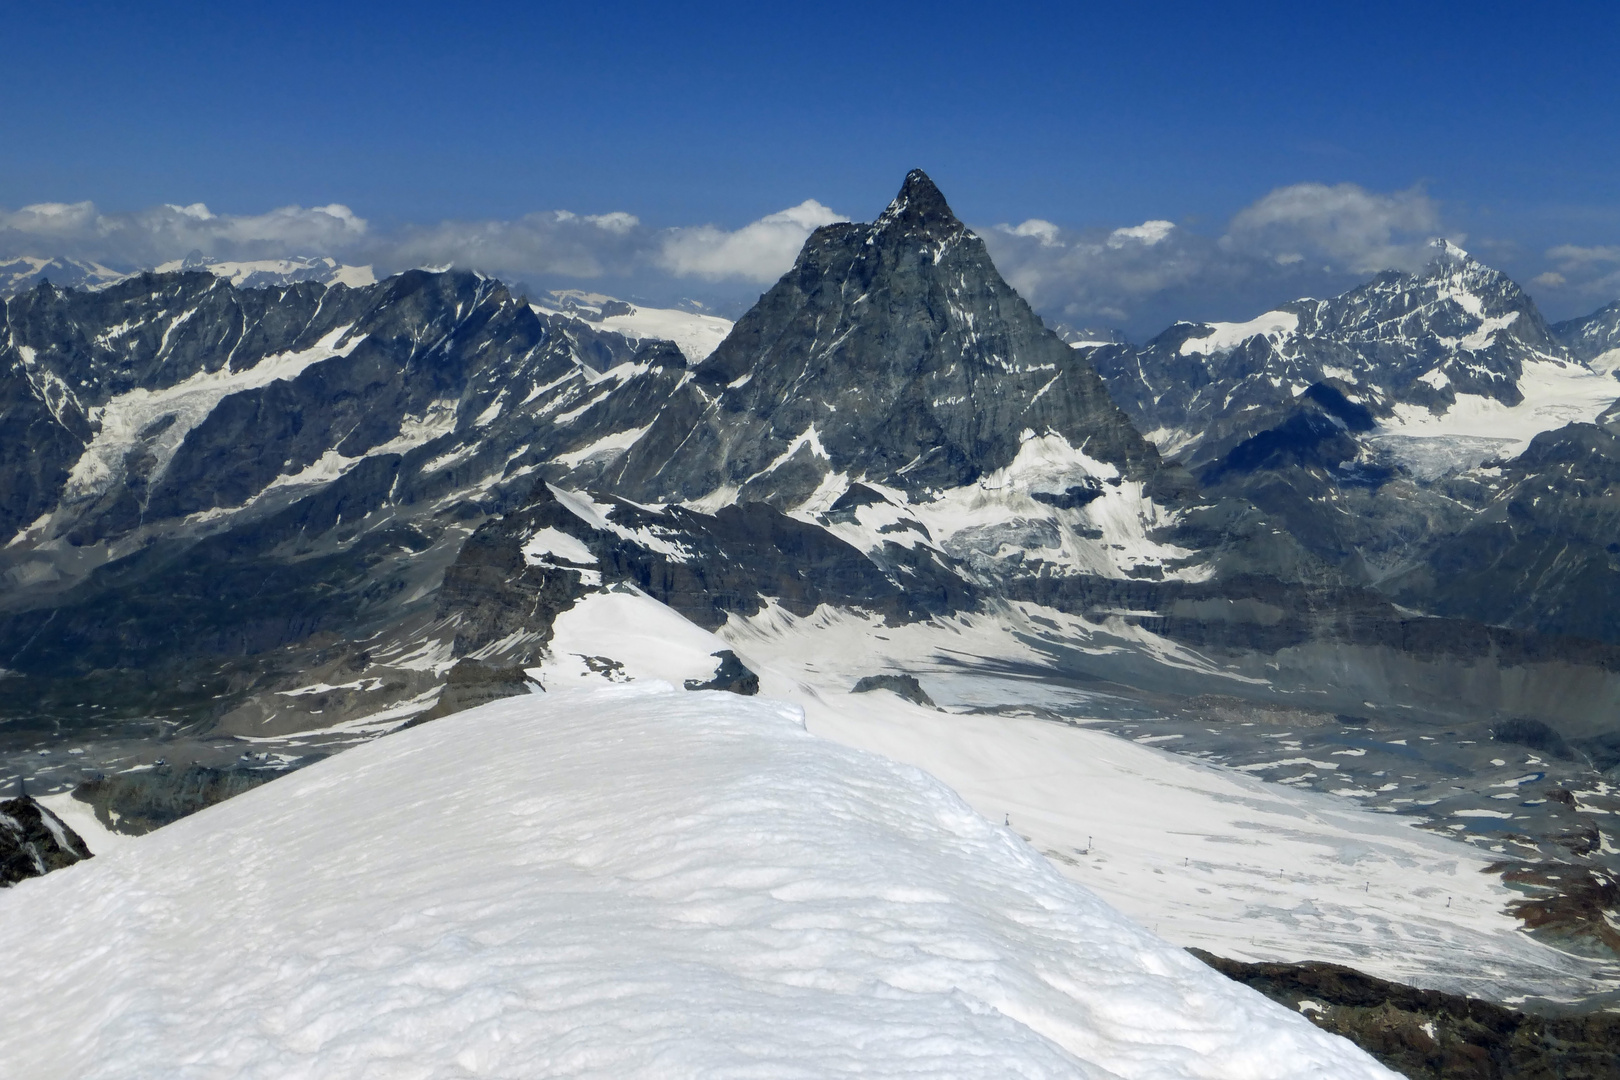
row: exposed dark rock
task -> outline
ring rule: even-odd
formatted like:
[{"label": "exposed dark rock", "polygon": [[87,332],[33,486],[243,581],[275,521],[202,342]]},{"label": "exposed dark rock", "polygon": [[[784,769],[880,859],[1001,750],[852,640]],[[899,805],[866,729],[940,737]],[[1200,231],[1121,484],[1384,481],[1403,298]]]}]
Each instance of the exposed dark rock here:
[{"label": "exposed dark rock", "polygon": [[1414,1080],[1612,1080],[1620,1077],[1620,1013],[1549,1016],[1526,1014],[1481,1000],[1388,982],[1339,965],[1323,963],[1247,963],[1221,958],[1196,948],[1188,951],[1225,975],[1302,1014],[1322,1028],[1351,1040],[1386,1066]]},{"label": "exposed dark rock", "polygon": [[1456,529],[1432,539],[1417,565],[1380,585],[1398,602],[1432,612],[1539,631],[1620,642],[1620,435],[1593,424],[1573,424],[1537,435],[1523,454],[1505,465],[1473,515]]},{"label": "exposed dark rock", "polygon": [[[1538,356],[1561,355],[1563,348],[1529,297],[1511,279],[1441,241],[1430,264],[1417,274],[1383,272],[1365,284],[1330,300],[1297,300],[1254,323],[1249,336],[1235,342],[1216,337],[1231,330],[1205,324],[1179,322],[1139,350],[1116,344],[1088,351],[1118,401],[1143,429],[1183,429],[1199,446],[1181,458],[1197,468],[1219,456],[1213,448],[1256,434],[1255,413],[1292,403],[1300,388],[1335,380],[1347,403],[1367,416],[1388,415],[1394,403],[1446,407],[1461,393],[1487,396],[1511,405],[1522,399],[1517,383],[1526,362]],[[1506,321],[1496,332],[1478,334],[1488,318]]]},{"label": "exposed dark rock", "polygon": [[[258,289],[237,289],[208,273],[142,274],[90,294],[41,286],[7,301],[0,341],[0,532],[9,540],[26,524],[36,528],[0,552],[0,652],[15,675],[0,703],[0,716],[70,724],[92,706],[207,720],[236,709],[272,676],[279,651],[324,635],[359,640],[433,606],[440,577],[472,526],[519,505],[541,463],[634,425],[677,398],[685,362],[668,342],[632,343],[568,317],[538,314],[498,284],[473,274],[412,272],[358,290],[309,282]],[[216,378],[222,396],[201,414],[141,404],[202,373]],[[70,490],[66,479],[87,453],[104,459]],[[599,379],[598,374],[640,357],[629,378]],[[98,428],[118,408],[136,409],[122,427]],[[597,476],[605,459],[589,457],[579,465],[584,476]],[[568,424],[537,423],[537,417],[566,408]]]},{"label": "exposed dark rock", "polygon": [[716,351],[694,370],[694,384],[708,402],[696,412],[665,410],[601,485],[633,499],[667,501],[699,498],[727,485],[738,489],[741,499],[783,507],[803,501],[832,472],[860,476],[915,492],[960,486],[1013,461],[1025,431],[1056,433],[1170,498],[1191,489],[1186,474],[1167,468],[1116,407],[1090,364],[1050,331],[997,272],[980,240],[955,217],[938,189],[922,171],[912,171],[891,206],[872,224],[842,223],[820,228],[808,239],[794,266],[740,321]]},{"label": "exposed dark rock", "polygon": [[543,527],[572,524],[576,519],[553,500],[543,484],[535,488],[534,501],[522,510],[484,523],[463,545],[454,562],[446,571],[437,602],[439,616],[454,614],[461,617],[453,648],[459,657],[514,634],[525,634],[534,660],[551,637],[555,614],[569,608],[585,593],[583,574],[579,568],[551,563],[529,564],[522,555],[523,541]]},{"label": "exposed dark rock", "polygon": [[[1529,895],[1508,908],[1534,933],[1569,951],[1609,959],[1620,958],[1620,876],[1600,866],[1565,863],[1518,863],[1505,861],[1492,864],[1486,871],[1501,874],[1505,883]],[[1588,854],[1601,846],[1601,837],[1591,837],[1587,825],[1562,838],[1574,854]]]},{"label": "exposed dark rock", "polygon": [[443,691],[433,707],[402,726],[409,727],[504,698],[529,694],[539,688],[539,684],[527,675],[521,666],[495,666],[470,658],[462,658],[447,672]]},{"label": "exposed dark rock", "polygon": [[863,677],[857,681],[853,688],[853,693],[864,693],[876,690],[886,690],[914,703],[931,708],[936,707],[933,701],[922,688],[917,679],[909,674],[882,674]]},{"label": "exposed dark rock", "polygon": [[1564,760],[1571,760],[1575,755],[1559,732],[1542,721],[1519,718],[1506,721],[1493,727],[1491,733],[1496,741],[1518,745],[1549,754]]},{"label": "exposed dark rock", "polygon": [[691,679],[685,680],[685,688],[692,691],[705,690],[725,691],[746,696],[759,693],[759,680],[757,674],[746,667],[732,650],[726,649],[713,654],[720,662],[712,678],[706,681]]},{"label": "exposed dark rock", "polygon": [[25,794],[0,802],[0,888],[28,878],[42,875],[91,857],[92,853],[79,835],[33,798]]},{"label": "exposed dark rock", "polygon": [[283,775],[285,770],[235,766],[223,769],[194,764],[182,769],[165,764],[148,769],[100,777],[82,782],[73,792],[75,798],[90,805],[104,828],[131,835],[143,835],[207,807],[233,797]]},{"label": "exposed dark rock", "polygon": [[1611,732],[1573,741],[1572,745],[1589,760],[1593,767],[1600,772],[1610,772],[1620,765],[1620,732]]},{"label": "exposed dark rock", "polygon": [[1554,335],[1568,347],[1573,354],[1584,360],[1591,360],[1612,349],[1620,348],[1620,301],[1616,301],[1589,315],[1555,324],[1551,328]]},{"label": "exposed dark rock", "polygon": [[1102,495],[1102,487],[1100,483],[1087,483],[1070,486],[1060,493],[1053,493],[1041,491],[1031,491],[1031,497],[1038,501],[1064,509],[1074,509],[1094,501]]}]

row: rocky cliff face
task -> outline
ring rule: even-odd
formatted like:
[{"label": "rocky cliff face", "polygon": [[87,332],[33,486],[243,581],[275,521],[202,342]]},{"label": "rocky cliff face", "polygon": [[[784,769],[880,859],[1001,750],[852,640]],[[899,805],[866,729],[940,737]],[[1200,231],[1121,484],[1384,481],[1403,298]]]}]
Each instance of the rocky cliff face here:
[{"label": "rocky cliff face", "polygon": [[1380,589],[1419,611],[1510,625],[1521,629],[1620,641],[1620,628],[1607,616],[1620,587],[1608,567],[1606,503],[1613,489],[1598,421],[1620,396],[1612,365],[1601,359],[1614,342],[1614,307],[1550,328],[1517,284],[1442,241],[1433,262],[1419,275],[1388,273],[1331,301],[1300,300],[1242,324],[1179,324],[1140,350],[1114,344],[1086,348],[1123,406],[1169,455],[1194,470],[1207,497],[1249,502],[1347,581]]},{"label": "rocky cliff face", "polygon": [[[1577,358],[1589,362],[1596,361],[1605,354],[1620,348],[1620,301],[1616,301],[1589,315],[1555,324],[1551,329],[1555,337]],[[1619,356],[1605,366],[1613,367],[1615,363],[1620,363]]]},{"label": "rocky cliff face", "polygon": [[[139,276],[90,293],[43,285],[5,303],[0,355],[0,552],[0,654],[11,673],[4,702],[9,714],[62,716],[84,708],[191,715],[244,692],[263,675],[265,654],[315,638],[354,640],[431,611],[442,571],[483,517],[513,507],[539,476],[594,478],[670,400],[686,375],[684,357],[668,342],[632,343],[565,316],[541,314],[497,283],[467,273],[409,273],[363,289],[307,283],[264,289],[239,289],[213,274],[182,272]],[[418,693],[409,673],[399,687]]]},{"label": "rocky cliff face", "polygon": [[692,373],[696,409],[667,411],[604,480],[631,497],[668,501],[710,499],[720,492],[739,502],[764,501],[783,508],[803,503],[820,489],[828,506],[854,479],[882,483],[917,494],[962,487],[1012,463],[1029,435],[1060,437],[1075,449],[1160,493],[1180,494],[1185,480],[1167,469],[1110,399],[1097,373],[1047,328],[995,270],[980,240],[956,218],[936,186],[920,171],[913,171],[892,204],[871,224],[837,224],[816,230],[791,270],[739,321],[726,341]]},{"label": "rocky cliff face", "polygon": [[1455,530],[1431,541],[1418,564],[1389,580],[1384,587],[1395,599],[1440,613],[1558,634],[1620,643],[1620,445],[1618,433],[1609,425],[1575,424],[1538,435],[1523,454],[1480,476],[1479,510]]}]

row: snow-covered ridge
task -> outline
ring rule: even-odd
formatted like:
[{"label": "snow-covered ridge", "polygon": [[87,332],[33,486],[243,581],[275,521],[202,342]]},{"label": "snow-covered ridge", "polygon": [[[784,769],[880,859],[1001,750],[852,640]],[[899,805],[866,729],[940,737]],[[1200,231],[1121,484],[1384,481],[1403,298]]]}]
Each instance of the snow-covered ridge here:
[{"label": "snow-covered ridge", "polygon": [[0,300],[15,295],[33,287],[43,280],[48,280],[55,285],[91,289],[97,289],[124,279],[130,275],[95,262],[64,258],[47,258],[26,256],[0,257]]},{"label": "snow-covered ridge", "polygon": [[1182,355],[1206,355],[1230,351],[1251,338],[1260,337],[1279,340],[1293,334],[1299,327],[1299,316],[1293,312],[1279,310],[1268,312],[1246,322],[1236,323],[1213,323],[1199,324],[1209,333],[1196,337],[1190,337],[1182,343],[1179,350]]},{"label": "snow-covered ridge", "polygon": [[653,339],[673,341],[690,364],[696,364],[710,355],[731,331],[733,321],[716,316],[674,308],[656,308],[627,303],[605,295],[574,290],[556,290],[545,301],[531,304],[537,313],[545,315],[561,315],[582,318],[603,329],[636,341]]},{"label": "snow-covered ridge", "polygon": [[0,895],[0,948],[30,993],[17,999],[0,1034],[0,1062],[28,1077],[463,1075],[585,1076],[760,1075],[1377,1078],[1391,1075],[1360,1052],[1134,926],[924,773],[809,736],[790,706],[644,684],[507,700],[376,741],[193,816],[138,843]]},{"label": "snow-covered ridge", "polygon": [[154,272],[163,273],[190,270],[204,271],[229,281],[233,286],[241,288],[257,288],[285,285],[305,281],[359,288],[375,284],[378,279],[371,265],[355,266],[344,264],[331,257],[301,257],[242,261],[212,260],[202,257],[190,257],[182,260],[174,260],[157,266]]}]

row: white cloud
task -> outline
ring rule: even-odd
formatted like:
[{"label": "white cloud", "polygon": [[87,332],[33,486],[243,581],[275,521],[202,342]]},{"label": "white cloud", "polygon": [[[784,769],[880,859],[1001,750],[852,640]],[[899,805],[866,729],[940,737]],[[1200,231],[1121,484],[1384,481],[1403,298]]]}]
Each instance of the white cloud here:
[{"label": "white cloud", "polygon": [[1159,244],[1169,237],[1175,227],[1173,221],[1153,219],[1136,226],[1117,228],[1110,233],[1107,243],[1110,248],[1119,249],[1130,243],[1135,242],[1149,247]]},{"label": "white cloud", "polygon": [[453,265],[505,276],[555,275],[584,278],[628,273],[641,261],[649,239],[636,216],[623,212],[581,216],[568,211],[535,212],[514,220],[444,221],[432,226],[408,226],[392,237],[382,238],[371,250],[370,259],[389,271],[424,265]]},{"label": "white cloud", "polygon": [[325,255],[350,262],[369,263],[386,273],[417,266],[462,266],[513,279],[653,276],[756,283],[773,281],[791,266],[806,237],[817,227],[846,219],[813,199],[730,231],[713,225],[657,230],[625,210],[583,215],[566,210],[536,212],[511,220],[444,221],[430,225],[406,225],[379,236],[348,205],[288,206],[255,215],[220,214],[203,203],[161,205],[131,213],[102,214],[93,203],[41,203],[10,211],[0,209],[0,254],[84,257],[127,269],[159,265],[199,252],[212,259],[245,260]]},{"label": "white cloud", "polygon": [[1620,246],[1601,246],[1585,247],[1569,244],[1554,246],[1546,252],[1548,258],[1561,264],[1566,268],[1575,268],[1602,263],[1620,263]]},{"label": "white cloud", "polygon": [[[811,231],[846,218],[811,198],[732,230],[712,224],[659,229],[622,210],[585,214],[557,208],[510,219],[444,221],[378,231],[346,205],[288,206],[253,215],[220,213],[203,203],[161,205],[133,213],[103,213],[92,203],[40,203],[0,213],[0,255],[68,256],[123,269],[154,266],[199,252],[213,259],[244,260],[323,255],[390,273],[416,266],[457,266],[546,287],[606,279],[621,293],[683,294],[692,281],[705,282],[706,296],[741,296],[787,272]],[[1427,239],[1442,231],[1438,205],[1419,189],[1381,194],[1350,184],[1302,184],[1276,189],[1242,210],[1216,235],[1201,234],[1160,217],[1112,228],[1074,230],[1037,216],[980,233],[1003,274],[1037,309],[1080,325],[1106,324],[1146,337],[1176,318],[1239,318],[1296,296],[1342,290],[1384,267],[1411,269],[1428,259]],[[1547,251],[1548,273],[1568,279],[1568,289],[1603,289],[1620,249],[1566,245]],[[1551,275],[1536,282],[1552,288]]]},{"label": "white cloud", "polygon": [[1615,264],[1620,264],[1620,245],[1605,245],[1587,246],[1572,244],[1561,244],[1546,250],[1545,257],[1555,266],[1533,278],[1531,283],[1554,294],[1554,303],[1558,302],[1560,293],[1564,304],[1589,303],[1594,300],[1606,302],[1620,296],[1620,269],[1614,269]]},{"label": "white cloud", "polygon": [[1442,231],[1438,205],[1419,189],[1390,193],[1371,192],[1356,185],[1301,184],[1277,189],[1235,214],[1221,236],[1201,235],[1161,217],[1113,229],[1070,230],[1036,217],[1019,226],[998,226],[983,235],[1001,273],[1038,309],[1080,325],[1109,324],[1146,337],[1178,318],[1237,318],[1302,295],[1342,291],[1378,269],[1417,269],[1432,256],[1428,240]]},{"label": "white cloud", "polygon": [[1031,218],[1015,226],[1004,224],[994,226],[998,230],[1013,236],[1033,238],[1045,247],[1062,246],[1060,227],[1049,221],[1037,218]]},{"label": "white cloud", "polygon": [[639,218],[632,214],[620,211],[597,215],[586,215],[584,220],[593,225],[608,232],[620,235],[627,234],[641,223]]},{"label": "white cloud", "polygon": [[68,236],[93,231],[98,214],[92,202],[86,201],[72,204],[56,203],[44,203],[29,205],[12,212],[0,210],[0,231],[14,231],[47,237]]},{"label": "white cloud", "polygon": [[341,203],[309,208],[288,205],[260,215],[215,215],[203,202],[186,205],[167,204],[132,213],[103,214],[91,202],[33,204],[11,212],[0,210],[0,248],[14,252],[86,257],[109,263],[149,267],[199,250],[220,258],[257,258],[314,252],[324,254],[350,247],[367,235],[367,222]]},{"label": "white cloud", "polygon": [[660,267],[679,277],[697,277],[712,281],[735,279],[761,283],[773,282],[791,267],[807,237],[818,227],[849,219],[811,198],[792,208],[768,215],[732,232],[710,225],[668,230],[655,259]]},{"label": "white cloud", "polygon": [[1415,269],[1429,260],[1428,241],[1441,231],[1438,205],[1419,188],[1387,194],[1371,192],[1355,184],[1304,183],[1276,189],[1234,216],[1221,243],[1235,252],[1264,256],[1282,265],[1308,261],[1359,274],[1386,269]]}]

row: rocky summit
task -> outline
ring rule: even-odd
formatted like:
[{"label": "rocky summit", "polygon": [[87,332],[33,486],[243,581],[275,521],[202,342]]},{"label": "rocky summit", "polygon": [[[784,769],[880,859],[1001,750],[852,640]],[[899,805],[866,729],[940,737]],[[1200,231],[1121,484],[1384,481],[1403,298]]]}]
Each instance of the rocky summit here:
[{"label": "rocky summit", "polygon": [[1012,463],[1029,435],[1056,436],[1090,457],[1173,495],[1178,484],[1111,399],[1091,365],[1079,360],[1000,277],[979,238],[957,219],[934,183],[918,169],[875,223],[826,225],[810,236],[792,269],[743,317],[720,347],[694,371],[685,408],[667,410],[604,480],[627,495],[661,500],[706,499],[722,491],[738,501],[762,501],[784,507],[802,504],[820,489],[829,505],[852,479],[878,482],[917,493],[961,487]]}]

